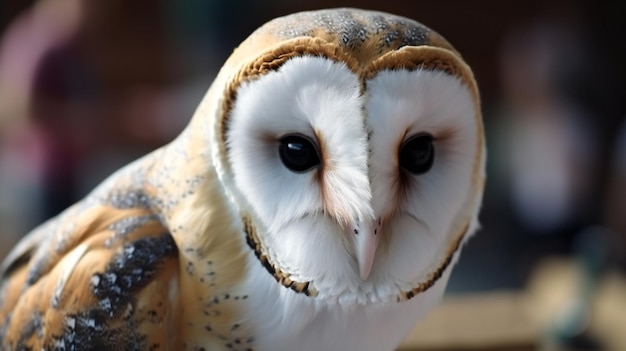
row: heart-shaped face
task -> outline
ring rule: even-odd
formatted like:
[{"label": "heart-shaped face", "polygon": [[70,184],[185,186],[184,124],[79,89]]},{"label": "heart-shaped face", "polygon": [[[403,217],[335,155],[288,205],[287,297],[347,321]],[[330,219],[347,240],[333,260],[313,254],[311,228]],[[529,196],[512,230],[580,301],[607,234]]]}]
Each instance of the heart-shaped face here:
[{"label": "heart-shaped face", "polygon": [[466,238],[476,229],[484,179],[484,139],[477,89],[470,70],[455,51],[437,34],[414,21],[386,14],[342,9],[297,14],[274,20],[258,30],[237,49],[220,74],[228,77],[215,123],[216,159],[223,180],[245,222],[251,248],[279,283],[318,299],[342,303],[409,299],[437,283]]}]

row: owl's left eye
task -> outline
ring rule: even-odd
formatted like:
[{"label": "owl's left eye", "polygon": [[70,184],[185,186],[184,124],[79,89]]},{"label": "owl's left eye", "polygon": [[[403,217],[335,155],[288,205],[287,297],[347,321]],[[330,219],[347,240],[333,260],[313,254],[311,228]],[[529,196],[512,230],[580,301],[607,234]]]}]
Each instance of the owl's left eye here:
[{"label": "owl's left eye", "polygon": [[424,174],[430,170],[434,162],[435,153],[433,144],[434,138],[432,135],[425,133],[421,133],[412,137],[403,144],[399,153],[399,163],[402,168],[413,174]]},{"label": "owl's left eye", "polygon": [[291,134],[283,137],[279,140],[279,153],[281,160],[286,167],[291,170],[298,173],[305,172],[319,165],[320,163],[320,159],[317,148],[312,140],[306,136],[298,134]]}]

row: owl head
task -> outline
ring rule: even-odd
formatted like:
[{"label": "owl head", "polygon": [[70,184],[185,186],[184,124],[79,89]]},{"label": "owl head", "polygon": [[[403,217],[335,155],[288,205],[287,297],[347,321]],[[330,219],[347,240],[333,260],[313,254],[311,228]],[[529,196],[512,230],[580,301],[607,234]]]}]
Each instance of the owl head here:
[{"label": "owl head", "polygon": [[339,303],[408,300],[436,285],[443,286],[464,242],[478,227],[477,217],[484,185],[485,149],[478,91],[471,70],[451,45],[435,32],[413,20],[384,13],[350,9],[336,9],[300,13],[276,19],[259,28],[237,48],[221,70],[191,124],[206,131],[213,165],[257,261],[282,285],[312,298]]}]

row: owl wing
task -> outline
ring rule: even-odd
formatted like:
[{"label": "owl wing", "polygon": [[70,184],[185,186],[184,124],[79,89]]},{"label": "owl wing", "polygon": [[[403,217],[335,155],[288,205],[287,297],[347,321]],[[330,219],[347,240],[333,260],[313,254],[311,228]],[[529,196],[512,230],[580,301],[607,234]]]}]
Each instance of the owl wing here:
[{"label": "owl wing", "polygon": [[145,208],[130,208],[122,209],[104,205],[88,206],[79,204],[30,233],[6,260],[0,273],[0,349],[7,350],[127,350],[162,349],[174,342],[167,332],[175,317],[178,268],[178,250],[168,230],[163,225],[158,215]]}]

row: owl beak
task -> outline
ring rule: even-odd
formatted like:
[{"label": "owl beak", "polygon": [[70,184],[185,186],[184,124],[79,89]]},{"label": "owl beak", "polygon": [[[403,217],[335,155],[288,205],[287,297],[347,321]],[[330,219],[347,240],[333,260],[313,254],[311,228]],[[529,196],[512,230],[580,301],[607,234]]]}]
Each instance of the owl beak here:
[{"label": "owl beak", "polygon": [[374,260],[379,240],[378,226],[373,222],[360,222],[354,228],[353,233],[355,240],[356,256],[359,268],[361,279],[365,280],[369,277]]}]

